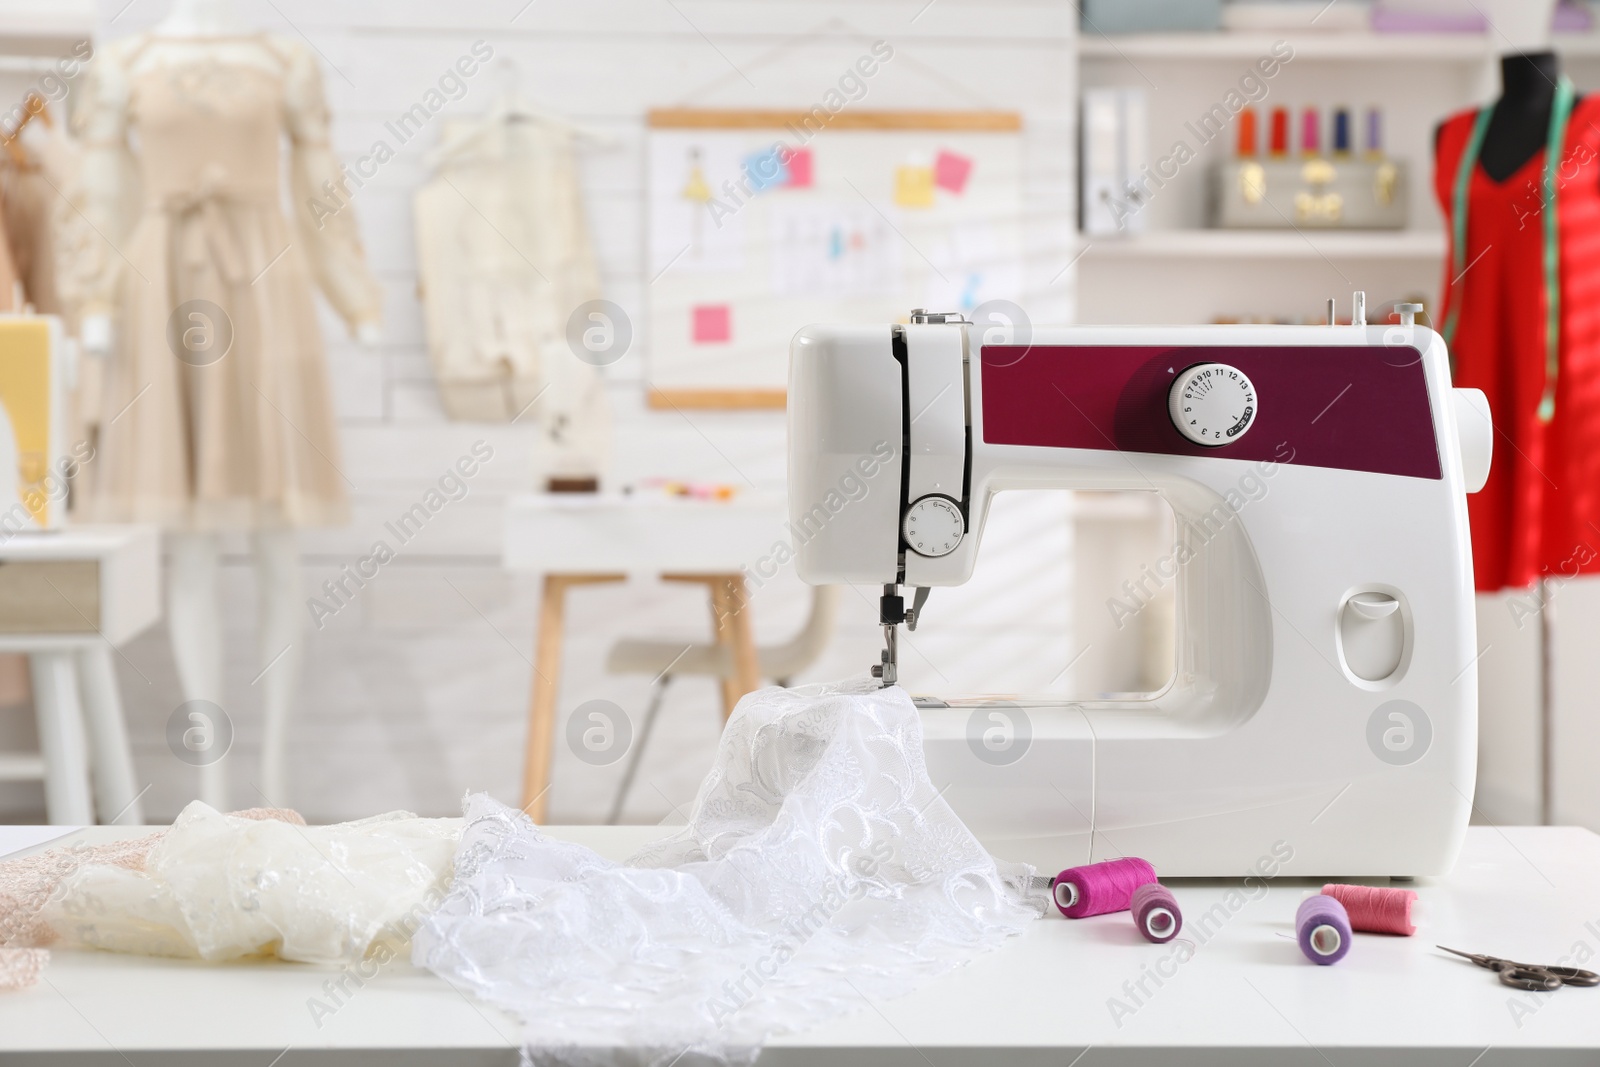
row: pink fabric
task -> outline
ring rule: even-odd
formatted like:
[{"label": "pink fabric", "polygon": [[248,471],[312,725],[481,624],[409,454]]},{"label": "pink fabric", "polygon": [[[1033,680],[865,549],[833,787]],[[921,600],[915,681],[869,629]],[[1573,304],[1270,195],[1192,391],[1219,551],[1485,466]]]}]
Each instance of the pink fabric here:
[{"label": "pink fabric", "polygon": [[36,984],[49,958],[49,950],[40,948],[0,948],[0,992],[24,989]]}]

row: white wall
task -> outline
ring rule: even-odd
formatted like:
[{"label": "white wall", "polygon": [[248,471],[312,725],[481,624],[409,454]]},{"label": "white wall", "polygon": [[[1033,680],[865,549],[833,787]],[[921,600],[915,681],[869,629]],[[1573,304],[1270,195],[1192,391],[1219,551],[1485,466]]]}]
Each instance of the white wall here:
[{"label": "white wall", "polygon": [[[1071,277],[1058,277],[1071,249],[1075,12],[1067,5],[1043,2],[831,3],[631,0],[439,3],[422,0],[239,0],[250,23],[310,42],[322,56],[338,154],[352,160],[479,38],[519,66],[524,93],[546,109],[604,134],[615,143],[586,151],[581,172],[606,295],[638,319],[647,280],[642,267],[644,113],[653,106],[810,106],[875,38],[892,42],[897,58],[869,83],[868,108],[1013,108],[1024,115],[1031,312],[1048,321],[1071,317]],[[327,315],[326,332],[357,519],[350,528],[305,535],[309,587],[354,558],[478,437],[497,451],[465,500],[450,507],[347,609],[310,637],[304,693],[291,741],[291,802],[316,819],[348,818],[398,806],[435,814],[454,812],[469,788],[514,800],[518,792],[537,591],[531,580],[498,569],[500,501],[534,485],[531,428],[452,424],[443,419],[423,345],[410,205],[441,117],[354,199],[370,260],[387,293],[382,346],[359,349]],[[782,413],[659,413],[643,409],[644,363],[636,350],[610,370],[617,421],[613,485],[652,474],[779,487],[784,448]],[[636,716],[648,697],[648,678],[606,678],[600,667],[608,641],[623,633],[709,637],[708,611],[691,589],[642,582],[574,593],[559,710],[604,696]],[[134,642],[119,665],[141,779],[152,818],[168,818],[193,795],[194,775],[167,752],[163,724],[181,699],[165,634],[155,630]],[[712,684],[688,681],[674,687],[628,811],[630,819],[658,819],[692,797],[720,728],[719,704]],[[253,786],[259,723],[251,566],[238,544],[226,572],[227,709],[236,726],[233,801],[263,803]],[[549,816],[588,821],[604,811],[621,768],[589,769],[558,744]],[[879,648],[874,590],[847,597],[840,637],[809,679],[861,674]],[[758,638],[786,636],[804,614],[806,592],[791,576],[762,590],[754,604]],[[102,0],[100,35],[104,40],[142,29],[165,14],[160,0]],[[1011,572],[1003,576],[1020,620],[1050,593]],[[448,113],[468,115],[487,107],[497,86],[481,74]],[[982,644],[983,655],[1003,656],[1017,645],[998,638]],[[947,636],[955,661],[975,652]]]},{"label": "white wall", "polygon": [[[1550,822],[1600,827],[1600,779],[1593,767],[1600,750],[1600,660],[1594,653],[1600,645],[1600,577],[1591,575],[1571,580],[1554,579],[1542,589],[1478,596],[1478,632],[1480,692],[1479,773],[1475,800],[1479,819],[1497,824],[1539,823],[1548,800]],[[1549,685],[1548,722],[1540,694],[1547,676]],[[1542,643],[1548,633],[1549,661],[1542,664]],[[1549,791],[1542,789],[1548,760]]]},{"label": "white wall", "polygon": [[[876,108],[1011,108],[1023,113],[1030,243],[1028,308],[1036,321],[1202,321],[1218,313],[1315,314],[1326,294],[1436,292],[1439,263],[1426,257],[1331,264],[1314,255],[1269,260],[1087,256],[1074,270],[1073,144],[1078,73],[1073,6],[1049,0],[923,0],[816,3],[733,0],[494,0],[447,4],[422,0],[238,0],[253,25],[310,42],[323,56],[338,152],[353,159],[478,38],[517,63],[528,96],[614,141],[585,153],[581,172],[607,296],[636,315],[643,304],[643,113],[652,106],[781,107],[813,102],[873,38],[892,41],[897,59],[873,80],[864,105]],[[532,428],[451,424],[442,418],[423,346],[409,203],[437,129],[428,129],[361,192],[355,205],[370,257],[388,292],[384,344],[374,351],[353,346],[330,315],[326,331],[357,518],[348,529],[307,534],[307,592],[359,553],[479,436],[497,449],[466,500],[452,506],[351,606],[310,637],[303,701],[292,735],[290,801],[318,819],[353,817],[396,806],[447,814],[469,788],[512,799],[518,791],[537,588],[497,566],[501,501],[535,483]],[[1070,534],[1062,503],[1017,501],[999,509],[974,584],[935,595],[902,660],[909,685],[941,690],[1022,688],[1049,680],[1088,644],[1096,648],[1072,669],[1087,684],[1129,670],[1131,652],[1104,637],[1103,596],[1160,544],[1158,528],[1105,517]],[[610,392],[617,414],[614,484],[654,474],[777,487],[783,472],[783,421],[777,413],[663,413],[644,410],[645,354],[637,350],[612,369]],[[1428,187],[1427,131],[1439,115],[1488,93],[1488,63],[1428,58],[1330,58],[1307,54],[1285,69],[1266,104],[1377,100],[1390,108],[1389,144],[1412,163],[1414,229],[1438,229]],[[560,711],[603,696],[637,716],[648,697],[647,678],[607,678],[600,667],[608,642],[621,633],[709,637],[706,607],[691,589],[646,582],[581,590],[572,597]],[[1480,800],[1495,821],[1526,820],[1537,791],[1532,651],[1500,603],[1483,607],[1484,747]],[[1558,817],[1600,823],[1588,758],[1596,751],[1592,641],[1600,600],[1575,586],[1557,610],[1572,635],[1557,656],[1557,703],[1568,709],[1557,753]],[[164,631],[140,637],[118,663],[151,817],[168,818],[193,794],[194,775],[165,749],[164,721],[181,700]],[[633,819],[663,818],[692,795],[719,729],[718,700],[710,683],[684,682],[674,689],[627,814]],[[1152,135],[1157,142],[1237,78],[1239,62],[1099,55],[1083,62],[1083,84],[1152,84]],[[250,559],[235,544],[226,572],[228,708],[237,726],[234,803],[253,804],[258,705]],[[858,674],[877,657],[874,589],[846,597],[840,635],[808,681]],[[590,769],[557,744],[552,819],[591,820],[606,809],[619,768]],[[774,641],[800,623],[807,594],[790,575],[762,589],[754,605],[758,637]],[[1200,226],[1204,161],[1151,208],[1154,229]],[[99,0],[101,39],[138,31],[164,14],[164,0]],[[496,86],[481,75],[448,113],[470,115],[486,106]],[[38,812],[37,788],[0,790],[0,811]],[[1065,561],[1075,548],[1100,562],[1074,585]],[[1580,86],[1600,84],[1600,58],[1573,61]],[[29,743],[28,730],[0,721],[0,744]]]}]

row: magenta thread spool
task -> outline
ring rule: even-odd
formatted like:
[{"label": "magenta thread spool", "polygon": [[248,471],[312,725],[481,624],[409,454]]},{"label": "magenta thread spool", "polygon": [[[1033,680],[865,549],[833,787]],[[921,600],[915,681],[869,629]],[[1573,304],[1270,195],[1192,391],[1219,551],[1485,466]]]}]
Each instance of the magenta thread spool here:
[{"label": "magenta thread spool", "polygon": [[1139,933],[1151,942],[1159,944],[1169,942],[1177,936],[1182,926],[1182,915],[1173,894],[1158,882],[1150,882],[1138,887],[1131,895],[1130,906]]},{"label": "magenta thread spool", "polygon": [[1349,950],[1352,937],[1351,925],[1345,907],[1335,898],[1319,894],[1307,897],[1300,903],[1295,923],[1298,942],[1305,957],[1319,965],[1329,965],[1343,958]]},{"label": "magenta thread spool", "polygon": [[1141,886],[1157,881],[1154,869],[1147,861],[1136,857],[1123,858],[1064,870],[1054,879],[1053,892],[1056,905],[1063,915],[1073,919],[1129,909],[1133,892]]}]

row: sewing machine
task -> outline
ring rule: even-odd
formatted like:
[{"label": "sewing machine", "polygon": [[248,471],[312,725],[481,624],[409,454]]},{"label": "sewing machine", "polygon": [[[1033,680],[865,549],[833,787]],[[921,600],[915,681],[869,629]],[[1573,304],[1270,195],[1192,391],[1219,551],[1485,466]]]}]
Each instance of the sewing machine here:
[{"label": "sewing machine", "polygon": [[1477,689],[1474,602],[1466,497],[1487,479],[1493,431],[1483,393],[1452,388],[1445,342],[1413,319],[1420,305],[1400,305],[1399,325],[1367,325],[1360,293],[1351,326],[1035,327],[1026,343],[989,343],[960,316],[913,312],[909,325],[814,325],[793,339],[788,399],[790,512],[799,576],[809,583],[879,584],[886,647],[872,674],[894,685],[900,627],[934,622],[927,591],[970,578],[992,496],[1007,489],[1131,490],[1160,492],[1176,516],[1177,544],[1128,578],[1130,592],[1169,581],[1176,586],[1175,676],[1163,690],[1131,700],[921,697],[928,771],[948,802],[995,854],[1051,870],[1128,854],[1146,857],[1163,876],[1423,876],[1448,872],[1463,842],[1475,787]]}]

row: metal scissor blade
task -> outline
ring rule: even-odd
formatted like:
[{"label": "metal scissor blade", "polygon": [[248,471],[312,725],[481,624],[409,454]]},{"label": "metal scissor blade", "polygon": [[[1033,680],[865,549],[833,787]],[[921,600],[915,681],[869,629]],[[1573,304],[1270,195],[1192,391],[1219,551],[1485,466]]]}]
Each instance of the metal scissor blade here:
[{"label": "metal scissor blade", "polygon": [[1470,953],[1453,949],[1440,945],[1435,946],[1441,950],[1468,959],[1477,966],[1499,971],[1508,961],[1495,957],[1479,954]]}]

